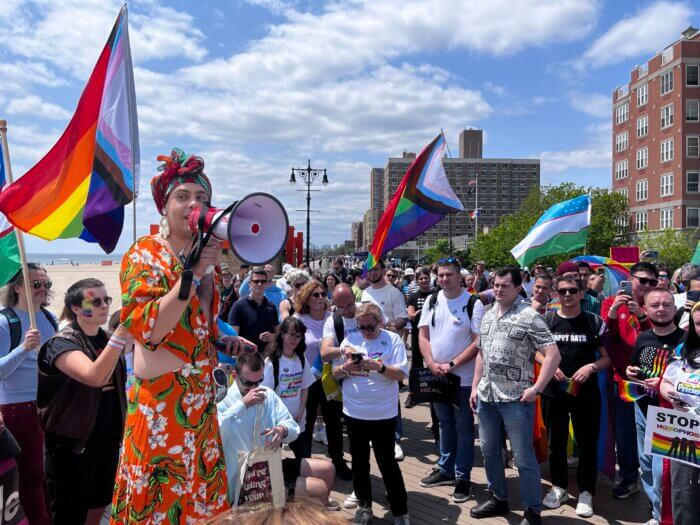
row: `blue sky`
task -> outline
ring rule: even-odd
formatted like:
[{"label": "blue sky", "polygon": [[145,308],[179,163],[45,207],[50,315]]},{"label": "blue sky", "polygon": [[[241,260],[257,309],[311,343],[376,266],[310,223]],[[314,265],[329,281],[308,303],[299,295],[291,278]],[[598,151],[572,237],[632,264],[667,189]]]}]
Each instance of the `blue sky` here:
[{"label": "blue sky", "polygon": [[[572,182],[610,186],[610,105],[612,89],[628,81],[631,70],[677,39],[684,28],[700,22],[691,2],[641,2],[581,0],[427,0],[338,0],[324,3],[296,0],[212,0],[186,1],[139,0],[128,3],[141,137],[141,195],[137,207],[139,234],[158,219],[148,186],[156,166],[155,157],[175,146],[202,156],[215,189],[214,204],[222,206],[253,191],[268,191],[281,199],[297,229],[304,229],[304,195],[287,182],[291,166],[304,166],[309,156],[314,166],[327,168],[331,185],[313,196],[312,207],[324,211],[312,219],[312,243],[339,243],[350,237],[350,222],[361,219],[369,204],[369,174],[371,166],[383,166],[387,157],[421,149],[442,127],[455,156],[459,131],[468,125],[485,129],[484,156],[541,158],[543,183]],[[119,0],[3,0],[0,16],[0,115],[7,119],[14,174],[19,177],[47,151],[63,130],[119,10]],[[95,253],[98,247],[76,240],[46,242],[29,237],[28,252]],[[129,216],[117,251],[125,251],[131,240],[131,220]]]}]

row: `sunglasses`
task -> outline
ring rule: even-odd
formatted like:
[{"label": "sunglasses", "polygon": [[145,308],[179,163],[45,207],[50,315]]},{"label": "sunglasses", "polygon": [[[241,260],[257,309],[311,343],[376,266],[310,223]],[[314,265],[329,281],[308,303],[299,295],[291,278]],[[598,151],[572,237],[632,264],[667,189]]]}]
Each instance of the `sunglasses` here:
[{"label": "sunglasses", "polygon": [[652,279],[641,277],[635,276],[631,276],[638,280],[641,285],[650,285],[654,287],[658,285],[658,280],[656,279]]},{"label": "sunglasses", "polygon": [[251,388],[251,387],[255,387],[259,385],[263,382],[264,378],[263,376],[259,381],[251,381],[244,379],[240,374],[237,378],[241,383],[243,386]]},{"label": "sunglasses", "polygon": [[47,290],[51,290],[53,282],[49,280],[44,281],[42,280],[36,280],[31,283],[33,288],[38,290],[39,289],[43,287]]},{"label": "sunglasses", "polygon": [[316,298],[316,299],[324,297],[324,293],[320,292],[315,292],[311,294],[311,297]]},{"label": "sunglasses", "polygon": [[216,393],[215,400],[217,403],[223,400],[226,396],[228,385],[228,378],[226,373],[223,369],[219,368],[212,369],[212,376],[215,386]]},{"label": "sunglasses", "polygon": [[292,332],[284,330],[283,329],[282,333],[288,335],[290,338],[297,339],[301,338],[301,334],[297,332]]},{"label": "sunglasses", "polygon": [[579,288],[578,288],[572,287],[574,288],[562,288],[557,290],[557,292],[560,296],[565,295],[575,295],[579,292]]},{"label": "sunglasses", "polygon": [[99,307],[104,303],[105,306],[110,306],[113,300],[112,297],[107,296],[103,298],[96,297],[90,300],[88,300],[90,304],[94,307]]},{"label": "sunglasses", "polygon": [[370,333],[375,331],[377,324],[374,324],[370,325],[358,325],[357,327],[359,331],[364,332]]},{"label": "sunglasses", "polygon": [[255,279],[256,280],[251,280],[252,283],[258,285],[262,285],[267,283],[268,282],[267,280],[263,280]]},{"label": "sunglasses", "polygon": [[669,279],[669,275],[667,274],[659,274],[658,276],[659,280],[667,280]]}]

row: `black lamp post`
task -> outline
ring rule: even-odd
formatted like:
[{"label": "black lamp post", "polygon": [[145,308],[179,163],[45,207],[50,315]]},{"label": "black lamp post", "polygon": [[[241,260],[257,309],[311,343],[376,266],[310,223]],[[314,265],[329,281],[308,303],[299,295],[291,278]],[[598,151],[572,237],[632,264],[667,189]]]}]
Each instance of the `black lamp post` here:
[{"label": "black lamp post", "polygon": [[311,195],[311,191],[322,191],[320,190],[312,190],[311,187],[315,180],[322,175],[321,182],[323,186],[327,186],[329,182],[326,169],[313,169],[310,164],[310,159],[307,159],[307,168],[292,168],[289,183],[294,184],[297,182],[296,175],[300,176],[306,186],[306,190],[297,190],[300,191],[306,191],[307,195],[306,200],[307,204],[306,209],[306,255],[305,259],[307,264],[310,265],[310,215],[311,211],[319,211],[310,209]]}]

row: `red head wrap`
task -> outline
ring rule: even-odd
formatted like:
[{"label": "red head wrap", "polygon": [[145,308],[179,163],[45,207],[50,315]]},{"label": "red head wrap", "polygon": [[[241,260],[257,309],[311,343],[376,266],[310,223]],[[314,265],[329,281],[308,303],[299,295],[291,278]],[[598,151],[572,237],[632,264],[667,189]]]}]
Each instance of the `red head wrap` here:
[{"label": "red head wrap", "polygon": [[164,163],[157,169],[163,172],[151,179],[151,187],[153,198],[159,213],[162,214],[169,195],[176,186],[186,183],[194,183],[203,187],[207,194],[209,200],[211,200],[212,192],[211,183],[203,170],[205,161],[200,157],[192,155],[188,157],[181,149],[173,149],[170,156],[160,155],[156,159]]}]

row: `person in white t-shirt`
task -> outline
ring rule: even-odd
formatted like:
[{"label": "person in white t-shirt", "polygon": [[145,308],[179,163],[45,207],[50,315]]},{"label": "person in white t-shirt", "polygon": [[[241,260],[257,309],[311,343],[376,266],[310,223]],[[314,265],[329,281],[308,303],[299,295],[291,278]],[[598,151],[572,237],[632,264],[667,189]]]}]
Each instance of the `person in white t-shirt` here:
[{"label": "person in white t-shirt", "polygon": [[372,519],[372,497],[370,477],[369,445],[371,440],[375,457],[384,482],[395,525],[408,525],[407,495],[402,475],[393,453],[395,420],[398,414],[398,382],[407,377],[408,366],[405,346],[399,335],[381,328],[383,316],[379,306],[372,304],[362,304],[356,311],[358,333],[349,333],[340,346],[343,356],[334,361],[333,372],[335,377],[342,381],[343,409],[347,426],[351,452],[354,493],[359,501],[354,523],[369,523]]},{"label": "person in white t-shirt", "polygon": [[[404,296],[398,289],[387,282],[385,278],[386,269],[384,261],[380,259],[374,267],[368,270],[367,276],[370,286],[362,292],[362,303],[372,303],[379,306],[385,319],[385,329],[400,334],[408,321],[408,314]],[[395,456],[398,461],[404,459],[404,453],[400,445],[400,441],[403,431],[401,414],[396,418],[395,441]]]},{"label": "person in white t-shirt", "polygon": [[421,352],[430,371],[436,378],[451,374],[460,378],[459,407],[445,403],[434,403],[440,426],[440,460],[431,474],[421,480],[421,486],[430,487],[456,484],[453,496],[454,502],[463,502],[469,498],[471,489],[470,476],[474,458],[474,441],[475,437],[473,414],[468,404],[474,372],[474,361],[477,351],[473,335],[471,315],[479,297],[466,292],[461,286],[460,263],[455,257],[438,260],[438,282],[442,289],[435,298],[424,303],[419,325],[419,341]]},{"label": "person in white t-shirt", "polygon": [[[306,426],[306,404],[308,396],[308,389],[316,380],[310,366],[304,355],[306,348],[305,338],[306,326],[296,317],[287,317],[282,323],[267,351],[267,357],[265,361],[263,385],[273,390],[280,397],[295,421],[299,424],[301,435],[304,431]],[[289,445],[297,458],[310,457],[305,455],[300,440],[296,439]]]}]

